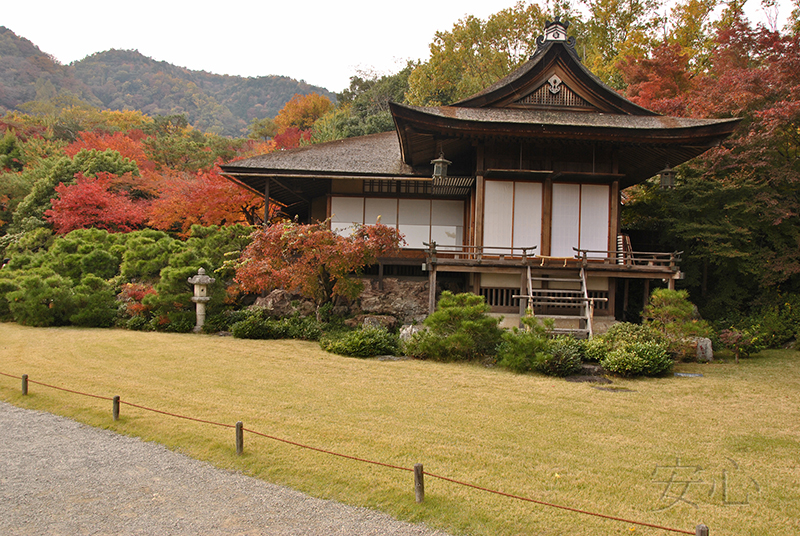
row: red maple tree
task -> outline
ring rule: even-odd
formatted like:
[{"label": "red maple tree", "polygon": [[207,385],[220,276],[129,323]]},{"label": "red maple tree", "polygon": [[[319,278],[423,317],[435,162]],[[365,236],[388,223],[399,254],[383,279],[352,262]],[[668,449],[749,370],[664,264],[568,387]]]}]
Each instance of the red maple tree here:
[{"label": "red maple tree", "polygon": [[148,225],[161,230],[177,230],[186,235],[193,224],[210,225],[229,225],[239,223],[255,224],[258,219],[263,217],[263,198],[252,193],[222,177],[217,166],[210,170],[200,171],[194,174],[174,174],[164,177],[159,188],[159,196],[150,205]]},{"label": "red maple tree", "polygon": [[55,189],[57,196],[51,200],[52,208],[45,212],[46,219],[53,224],[56,234],[66,234],[75,229],[92,228],[104,229],[110,232],[129,232],[143,227],[147,217],[147,201],[132,201],[125,192],[114,192],[112,188],[116,175],[100,171],[96,177],[86,177],[81,174],[76,175],[76,183],[71,185],[60,184]]},{"label": "red maple tree", "polygon": [[352,276],[359,273],[364,267],[375,263],[378,257],[389,255],[397,251],[403,239],[396,229],[380,224],[357,227],[348,237],[338,234],[330,229],[327,221],[310,224],[298,224],[286,221],[257,231],[253,234],[251,244],[243,251],[235,279],[243,290],[255,293],[280,288],[301,294],[314,300],[318,306],[330,302],[336,295],[354,298],[361,289],[360,282]]}]

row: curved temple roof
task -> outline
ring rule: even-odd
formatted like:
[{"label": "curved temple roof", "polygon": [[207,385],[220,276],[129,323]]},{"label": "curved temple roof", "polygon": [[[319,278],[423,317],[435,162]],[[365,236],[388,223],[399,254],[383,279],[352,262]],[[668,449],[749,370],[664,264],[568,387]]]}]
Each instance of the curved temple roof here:
[{"label": "curved temple roof", "polygon": [[312,196],[324,194],[327,180],[338,178],[363,178],[431,180],[430,161],[443,152],[453,163],[452,172],[470,176],[480,173],[490,176],[492,171],[475,168],[475,146],[482,143],[525,143],[575,153],[599,150],[617,155],[618,169],[614,174],[576,176],[543,169],[510,171],[535,174],[540,178],[549,174],[556,180],[619,180],[623,188],[647,179],[668,165],[678,165],[721,143],[738,125],[739,119],[695,119],[663,116],[634,104],[603,83],[584,66],[572,47],[573,39],[566,36],[566,24],[558,20],[548,23],[536,53],[517,70],[475,95],[449,106],[425,107],[389,104],[397,131],[348,139],[267,154],[229,163],[221,168],[228,177],[261,194],[268,177],[273,179],[272,197],[284,203],[308,201]]}]

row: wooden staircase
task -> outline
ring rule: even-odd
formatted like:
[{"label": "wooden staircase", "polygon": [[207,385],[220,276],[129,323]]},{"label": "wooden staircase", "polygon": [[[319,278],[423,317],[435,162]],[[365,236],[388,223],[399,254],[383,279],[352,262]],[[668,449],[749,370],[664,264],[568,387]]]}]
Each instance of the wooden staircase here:
[{"label": "wooden staircase", "polygon": [[[589,297],[588,293],[585,270],[582,266],[579,272],[562,277],[533,277],[530,266],[527,270],[527,295],[519,295],[514,297],[527,300],[527,308],[531,311],[541,310],[545,312],[534,315],[539,319],[553,319],[555,327],[552,332],[562,334],[569,334],[582,338],[591,338],[593,334],[593,321],[594,299]],[[575,289],[548,288],[551,283],[562,284],[569,283],[579,287]],[[543,288],[533,288],[533,281],[541,282]]]}]

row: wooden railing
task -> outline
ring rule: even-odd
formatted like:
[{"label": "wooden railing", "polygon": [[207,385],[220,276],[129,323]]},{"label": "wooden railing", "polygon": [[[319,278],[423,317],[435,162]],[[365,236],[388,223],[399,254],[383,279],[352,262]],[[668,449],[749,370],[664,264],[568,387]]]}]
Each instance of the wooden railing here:
[{"label": "wooden railing", "polygon": [[590,262],[598,262],[606,264],[637,266],[665,267],[677,272],[683,251],[670,253],[660,252],[609,251],[597,250],[589,250],[574,248],[575,253],[575,258],[581,260],[585,266]]},{"label": "wooden railing", "polygon": [[511,247],[456,245],[440,245],[432,242],[424,243],[425,249],[415,251],[424,251],[430,262],[436,263],[440,260],[476,261],[489,260],[512,261],[522,264],[548,266],[560,265],[564,267],[577,265],[600,264],[634,267],[643,267],[666,268],[677,273],[683,252],[644,252],[609,250],[593,250],[574,248],[574,257],[554,257],[535,254],[536,246],[528,247]]},{"label": "wooden railing", "polygon": [[485,258],[495,259],[522,260],[523,262],[536,256],[534,253],[536,246],[528,247],[506,247],[484,246],[460,245],[440,245],[435,242],[423,243],[427,248],[428,255],[430,259],[445,258],[469,260],[474,260],[479,261]]}]

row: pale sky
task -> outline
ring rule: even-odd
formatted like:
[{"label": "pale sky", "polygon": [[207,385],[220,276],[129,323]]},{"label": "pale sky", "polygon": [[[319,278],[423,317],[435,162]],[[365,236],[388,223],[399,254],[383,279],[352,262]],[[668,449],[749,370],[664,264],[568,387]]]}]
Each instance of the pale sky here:
[{"label": "pale sky", "polygon": [[[284,75],[335,91],[349,87],[349,78],[360,70],[386,74],[396,73],[409,60],[426,60],[435,31],[449,31],[458,20],[469,14],[483,19],[515,4],[517,0],[405,0],[384,3],[379,0],[280,0],[241,0],[229,2],[197,0],[140,0],[136,2],[120,2],[105,0],[32,0],[7,2],[0,11],[0,23],[65,64],[111,49],[135,49],[146,56],[191,69],[231,75],[249,76]],[[757,0],[749,0],[750,16],[754,21],[763,15]],[[790,0],[781,0],[784,6],[779,15],[780,26],[786,21],[790,11]]]}]

